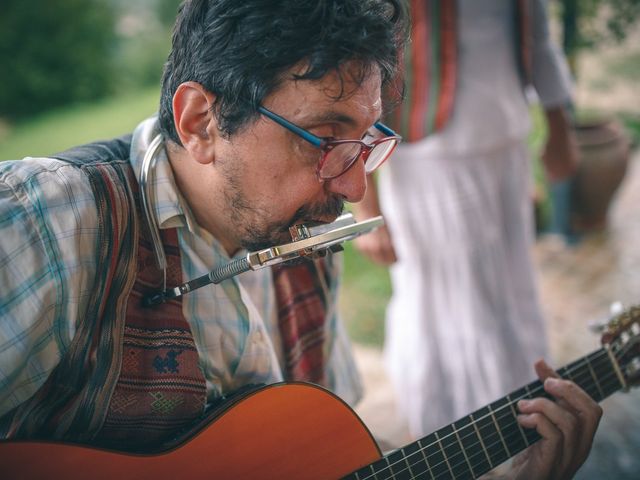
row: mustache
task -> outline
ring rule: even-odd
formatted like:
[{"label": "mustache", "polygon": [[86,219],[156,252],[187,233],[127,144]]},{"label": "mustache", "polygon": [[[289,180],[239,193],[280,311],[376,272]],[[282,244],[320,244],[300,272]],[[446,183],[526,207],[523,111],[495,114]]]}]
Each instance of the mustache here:
[{"label": "mustache", "polygon": [[289,223],[283,230],[288,232],[289,227],[290,227],[301,221],[304,223],[309,222],[326,221],[325,219],[329,217],[333,219],[341,215],[344,209],[344,200],[341,198],[336,196],[332,196],[325,202],[321,204],[309,205],[304,206],[297,210]]},{"label": "mustache", "polygon": [[255,251],[291,241],[289,228],[297,223],[309,223],[326,222],[330,217],[331,221],[337,217],[343,212],[344,206],[344,201],[339,197],[331,197],[325,202],[320,204],[308,205],[302,207],[296,211],[289,222],[274,224],[263,231],[249,229],[245,238],[240,244],[249,251]]}]

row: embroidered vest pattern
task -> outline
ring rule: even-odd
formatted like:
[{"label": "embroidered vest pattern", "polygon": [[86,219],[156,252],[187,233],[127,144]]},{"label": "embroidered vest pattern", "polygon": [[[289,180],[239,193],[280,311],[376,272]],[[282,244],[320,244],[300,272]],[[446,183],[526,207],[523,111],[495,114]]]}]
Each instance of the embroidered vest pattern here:
[{"label": "embroidered vest pattern", "polygon": [[[157,268],[151,242],[145,228],[141,228],[138,246],[138,274],[128,302],[123,341],[123,355],[120,375],[110,400],[108,412],[102,429],[94,441],[102,445],[122,445],[124,441],[129,448],[145,449],[162,443],[181,429],[193,423],[203,414],[206,401],[206,388],[204,376],[198,365],[198,354],[188,323],[183,316],[181,296],[154,308],[142,308],[141,301],[144,295],[162,288],[162,271]],[[161,231],[168,265],[167,281],[170,285],[182,283],[179,248],[176,229]]]}]

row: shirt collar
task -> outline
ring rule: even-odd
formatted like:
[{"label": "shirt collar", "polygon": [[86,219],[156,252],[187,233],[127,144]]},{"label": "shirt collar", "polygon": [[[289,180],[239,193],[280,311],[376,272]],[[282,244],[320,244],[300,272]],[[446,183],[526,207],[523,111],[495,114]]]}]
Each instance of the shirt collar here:
[{"label": "shirt collar", "polygon": [[[155,167],[152,174],[148,180],[154,199],[152,207],[159,225],[161,229],[186,227],[191,231],[200,230],[187,203],[178,190],[172,170],[165,148],[161,148],[158,152]],[[152,140],[160,133],[157,115],[144,121],[135,129],[132,140],[130,161],[137,178],[140,178],[142,162]]]},{"label": "shirt collar", "polygon": [[[229,258],[220,244],[212,235],[198,224],[187,202],[178,189],[165,148],[161,148],[158,152],[154,170],[148,181],[152,192],[153,202],[152,209],[155,214],[160,229],[185,227],[193,234],[202,238],[208,244],[213,246],[223,258]],[[157,115],[142,122],[133,132],[131,148],[130,161],[137,179],[140,179],[141,170],[144,157],[152,141],[160,132]],[[246,250],[242,249],[233,256],[233,259],[247,254]]]}]

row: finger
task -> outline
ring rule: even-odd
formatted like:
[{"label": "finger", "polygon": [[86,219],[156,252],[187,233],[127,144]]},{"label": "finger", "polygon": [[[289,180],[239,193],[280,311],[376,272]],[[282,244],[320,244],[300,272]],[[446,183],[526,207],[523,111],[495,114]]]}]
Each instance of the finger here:
[{"label": "finger", "polygon": [[545,379],[550,377],[559,378],[559,376],[543,359],[539,359],[534,365],[535,370],[540,380],[544,381]]},{"label": "finger", "polygon": [[602,409],[581,389],[574,382],[548,377],[544,383],[545,390],[557,399],[556,403],[544,398],[538,398],[518,405],[523,413],[541,412],[551,420],[565,435],[565,456],[563,464],[567,471],[575,471],[583,462],[590,450],[594,434],[602,414]]},{"label": "finger", "polygon": [[[545,398],[540,397],[532,400],[523,400],[518,403],[518,407],[521,413],[527,415],[542,415],[545,419],[553,424],[555,428],[562,433],[565,452],[570,452],[578,442],[578,437],[580,430],[577,418],[573,413],[550,400]],[[542,432],[538,432],[543,436]]]},{"label": "finger", "polygon": [[558,470],[564,470],[563,462],[564,440],[562,432],[546,417],[540,413],[528,413],[518,415],[517,420],[519,424],[526,428],[534,428],[542,438],[542,439],[530,448],[527,458],[538,458],[538,465],[544,465],[547,471],[543,478],[556,478]]},{"label": "finger", "polygon": [[550,394],[567,405],[579,415],[595,426],[601,417],[602,413],[602,408],[582,389],[578,385],[571,381],[554,378],[547,378],[544,382],[544,389]]},{"label": "finger", "polygon": [[[559,441],[562,448],[562,454],[556,461],[563,471],[571,470],[575,462],[576,455],[579,448],[579,433],[580,431],[577,418],[568,410],[561,407],[554,402],[548,399],[539,397],[533,400],[519,402],[518,407],[525,415],[531,415],[535,420],[537,415],[543,416],[544,420],[539,419],[535,428],[542,437],[547,439],[556,445]],[[554,426],[552,429],[547,422]]]},{"label": "finger", "polygon": [[552,422],[550,418],[539,412],[533,412],[531,413],[522,413],[517,416],[517,420],[523,427],[535,429],[543,439],[551,443],[551,448],[562,448],[563,444],[563,432]]},{"label": "finger", "polygon": [[579,432],[577,454],[586,456],[591,447],[593,437],[602,416],[602,408],[582,389],[573,382],[549,378],[544,383],[545,390],[559,400],[562,405],[567,405],[572,411],[576,417],[579,423]]}]

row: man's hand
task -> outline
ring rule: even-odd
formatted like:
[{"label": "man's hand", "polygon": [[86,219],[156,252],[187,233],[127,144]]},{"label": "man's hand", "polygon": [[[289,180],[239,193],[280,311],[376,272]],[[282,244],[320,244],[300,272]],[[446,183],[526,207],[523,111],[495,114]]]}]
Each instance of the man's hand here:
[{"label": "man's hand", "polygon": [[508,477],[516,479],[552,479],[563,480],[572,478],[587,457],[591,447],[594,435],[602,414],[602,408],[573,382],[559,379],[556,373],[543,361],[538,361],[535,366],[538,376],[544,383],[544,390],[556,398],[555,402],[545,398],[537,398],[518,402],[519,415],[518,420],[523,427],[536,428],[542,439],[521,453],[515,459]]}]

